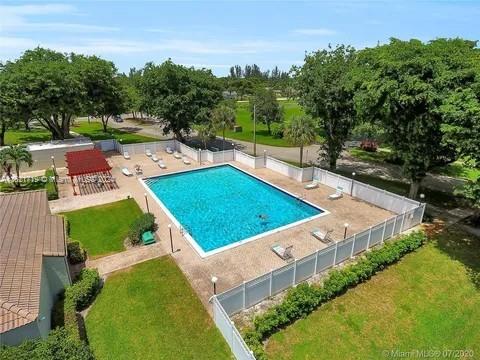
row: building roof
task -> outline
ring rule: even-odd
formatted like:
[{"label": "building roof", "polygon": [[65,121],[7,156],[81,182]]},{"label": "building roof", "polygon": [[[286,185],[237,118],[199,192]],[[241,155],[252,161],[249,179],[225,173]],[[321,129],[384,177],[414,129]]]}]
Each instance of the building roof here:
[{"label": "building roof", "polygon": [[65,154],[68,171],[68,176],[76,176],[96,173],[107,172],[112,169],[106,160],[103,154],[100,150],[96,149],[88,149],[90,150],[85,150],[68,152]]},{"label": "building roof", "polygon": [[33,321],[37,318],[39,312],[40,296],[40,287],[43,256],[66,256],[66,248],[63,218],[50,214],[46,190],[6,194],[0,194],[0,330],[0,334]]}]

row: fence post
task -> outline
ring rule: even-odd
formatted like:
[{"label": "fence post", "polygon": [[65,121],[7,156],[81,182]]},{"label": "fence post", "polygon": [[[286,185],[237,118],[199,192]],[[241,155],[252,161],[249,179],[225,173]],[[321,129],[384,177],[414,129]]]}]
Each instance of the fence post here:
[{"label": "fence post", "polygon": [[333,266],[337,265],[336,264],[337,254],[338,246],[338,242],[335,242],[335,248],[334,261]]},{"label": "fence post", "polygon": [[353,256],[355,243],[356,241],[356,234],[354,234],[352,245],[351,253],[350,258],[354,257]]},{"label": "fence post", "polygon": [[292,285],[293,287],[296,283],[296,273],[297,263],[297,259],[294,259],[294,265],[293,280]]},{"label": "fence post", "polygon": [[272,294],[273,280],[273,269],[271,269],[270,272],[270,278],[269,291],[269,295],[271,298]]},{"label": "fence post", "polygon": [[420,220],[419,224],[423,222],[424,213],[426,209],[426,203],[423,203],[423,206]]},{"label": "fence post", "polygon": [[385,220],[383,227],[382,234],[381,243],[383,244],[385,236],[386,229],[386,225],[388,220],[389,219]]},{"label": "fence post", "polygon": [[318,261],[318,257],[319,249],[316,250],[315,261],[314,274],[318,273],[317,272]]},{"label": "fence post", "polygon": [[246,307],[246,283],[247,282],[243,281],[243,309],[247,308]]},{"label": "fence post", "polygon": [[[231,337],[230,342],[232,350],[233,348],[235,333],[234,331],[235,327],[234,322],[230,320],[231,333]],[[228,319],[230,319],[229,316]]]},{"label": "fence post", "polygon": [[369,229],[369,233],[368,238],[367,245],[366,249],[369,249],[371,240],[372,228],[371,226]]},{"label": "fence post", "polygon": [[404,229],[403,229],[405,217],[406,217],[406,212],[405,212],[401,215],[403,215],[401,223],[400,228],[399,234],[402,233]]},{"label": "fence post", "polygon": [[394,235],[396,225],[397,221],[397,216],[395,216],[394,223],[392,229],[391,237],[395,236]]}]

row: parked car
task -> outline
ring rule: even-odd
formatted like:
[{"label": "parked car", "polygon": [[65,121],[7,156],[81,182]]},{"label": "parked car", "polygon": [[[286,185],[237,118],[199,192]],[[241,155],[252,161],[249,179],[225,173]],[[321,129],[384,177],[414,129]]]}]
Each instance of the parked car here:
[{"label": "parked car", "polygon": [[123,122],[123,120],[121,116],[119,115],[115,115],[113,118],[115,122],[119,123]]}]

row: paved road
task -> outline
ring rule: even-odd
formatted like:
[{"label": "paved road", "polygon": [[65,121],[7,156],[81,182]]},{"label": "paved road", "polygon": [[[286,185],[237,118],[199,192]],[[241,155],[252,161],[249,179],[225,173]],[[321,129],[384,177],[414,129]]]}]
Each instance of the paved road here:
[{"label": "paved road", "polygon": [[[408,181],[403,175],[401,166],[386,163],[382,164],[374,164],[356,159],[351,157],[348,152],[343,152],[341,158],[337,161],[338,168],[345,171],[361,173],[367,174],[393,180]],[[157,124],[138,121],[126,120],[122,123],[116,123],[112,121],[110,126],[128,131],[132,131],[161,138],[168,138],[172,137],[163,135],[162,128]],[[299,147],[279,147],[257,144],[257,156],[263,155],[264,151],[269,155],[285,161],[299,162]],[[434,174],[430,174],[423,180],[423,185],[427,187],[443,191],[451,191],[457,186],[465,181],[458,179]],[[304,148],[304,162],[310,162],[327,168],[327,163],[323,162],[318,159],[318,155],[319,145],[312,145]],[[253,143],[239,140],[228,139],[235,143],[236,148],[253,155]]]}]

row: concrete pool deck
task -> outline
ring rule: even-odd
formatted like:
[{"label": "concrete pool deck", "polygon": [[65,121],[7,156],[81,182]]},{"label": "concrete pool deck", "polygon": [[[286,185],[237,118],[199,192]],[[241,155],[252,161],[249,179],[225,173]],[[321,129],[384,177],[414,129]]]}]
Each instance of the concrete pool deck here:
[{"label": "concrete pool deck", "polygon": [[[344,223],[349,223],[348,234],[356,233],[391,217],[393,213],[345,195],[339,200],[328,200],[328,196],[336,191],[322,184],[315,190],[305,190],[303,184],[268,169],[252,169],[238,162],[231,162],[236,166],[289,192],[301,195],[308,201],[328,210],[330,214],[216,254],[202,259],[176,227],[172,225],[172,237],[175,251],[172,255],[209,311],[211,310],[208,301],[212,294],[211,276],[218,277],[217,292],[222,292],[243,282],[286,264],[286,262],[273,253],[270,248],[272,244],[278,243],[284,246],[293,245],[292,255],[297,259],[327,246],[309,234],[313,228],[332,229],[332,237],[336,240],[343,239]],[[143,177],[163,174],[201,166],[193,160],[191,165],[186,165],[181,161],[165,153],[156,154],[162,157],[168,169],[160,169],[158,165],[144,155],[133,155],[129,161],[116,153],[110,153],[107,157],[112,167],[112,174],[116,179],[119,189],[86,196],[74,196],[70,184],[60,184],[59,189],[61,198],[51,203],[51,207],[61,211],[97,205],[112,201],[123,199],[129,196],[133,197],[144,211],[147,211],[144,188],[136,176],[127,177],[122,174],[121,169],[126,166],[132,171],[135,164],[141,165],[143,169]],[[171,221],[152,197],[147,195],[149,209],[156,217],[158,226],[157,235],[160,240],[158,255],[171,253],[168,226]],[[115,268],[115,264],[109,264],[108,268]]]}]

